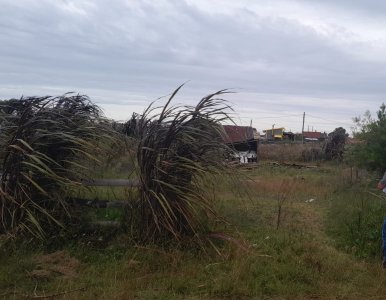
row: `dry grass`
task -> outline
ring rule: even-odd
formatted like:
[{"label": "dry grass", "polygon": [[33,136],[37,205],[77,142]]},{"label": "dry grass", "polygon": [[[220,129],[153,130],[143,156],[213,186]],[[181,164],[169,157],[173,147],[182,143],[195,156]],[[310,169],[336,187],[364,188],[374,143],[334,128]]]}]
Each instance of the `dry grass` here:
[{"label": "dry grass", "polygon": [[65,94],[59,97],[29,97],[18,100],[14,99],[0,103],[0,151],[2,175],[0,177],[0,233],[15,235],[27,233],[43,239],[47,233],[61,230],[69,221],[72,215],[71,208],[66,199],[66,191],[79,187],[80,180],[85,177],[87,168],[85,162],[98,163],[97,153],[108,153],[119,144],[120,139],[114,139],[115,133],[107,121],[103,118],[101,110],[86,96]]},{"label": "dry grass", "polygon": [[259,144],[259,160],[272,160],[282,162],[286,161],[299,162],[310,162],[319,161],[324,158],[323,151],[323,144],[302,144],[279,143],[275,144]]},{"label": "dry grass", "polygon": [[174,97],[182,86],[180,86],[170,97],[163,107],[155,108],[152,103],[138,120],[138,135],[139,139],[136,158],[138,163],[139,191],[139,199],[134,203],[133,208],[137,213],[137,218],[132,226],[137,226],[139,234],[139,239],[150,241],[171,238],[179,239],[184,236],[199,236],[198,233],[206,230],[206,226],[201,219],[205,216],[215,217],[212,200],[207,195],[201,184],[204,177],[210,174],[227,174],[222,159],[229,148],[222,139],[223,129],[220,122],[231,120],[228,115],[230,108],[226,101],[220,98],[228,92],[222,90],[201,99],[196,106],[174,106],[170,104]]}]

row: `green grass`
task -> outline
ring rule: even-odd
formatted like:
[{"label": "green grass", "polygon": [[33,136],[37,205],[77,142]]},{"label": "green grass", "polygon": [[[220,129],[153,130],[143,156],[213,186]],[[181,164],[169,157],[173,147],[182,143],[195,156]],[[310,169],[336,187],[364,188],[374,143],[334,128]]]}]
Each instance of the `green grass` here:
[{"label": "green grass", "polygon": [[[215,226],[216,230],[230,234],[234,237],[233,242],[213,240],[221,255],[217,254],[214,248],[208,245],[204,249],[190,240],[172,244],[137,246],[127,234],[120,233],[98,243],[99,234],[83,236],[56,247],[36,246],[26,243],[19,245],[1,245],[0,268],[0,294],[17,291],[16,300],[22,294],[35,295],[51,294],[83,288],[84,290],[66,294],[62,299],[293,299],[381,299],[386,293],[386,273],[380,266],[379,232],[386,207],[380,199],[370,193],[379,194],[365,178],[351,186],[348,172],[340,166],[324,165],[316,169],[297,169],[286,167],[261,166],[254,170],[244,171],[238,183],[220,179],[214,193],[218,201],[216,206],[221,215],[227,219],[228,223]],[[36,256],[62,249],[80,261],[76,277],[65,278],[57,274],[47,279],[34,279],[28,275],[36,266]],[[277,230],[278,208],[281,204],[280,226]],[[107,218],[104,211],[95,211],[99,218]],[[240,245],[249,244],[249,251],[243,250]],[[119,212],[111,211],[107,215],[112,218]],[[4,299],[12,298],[12,294],[7,294]],[[248,194],[241,187],[248,186]]]},{"label": "green grass", "polygon": [[373,189],[362,186],[342,189],[340,193],[331,197],[331,208],[328,215],[329,220],[328,233],[335,238],[337,246],[345,251],[353,254],[361,258],[374,259],[378,259],[380,255],[381,235],[381,228],[386,210],[386,197],[377,194],[381,194]]}]

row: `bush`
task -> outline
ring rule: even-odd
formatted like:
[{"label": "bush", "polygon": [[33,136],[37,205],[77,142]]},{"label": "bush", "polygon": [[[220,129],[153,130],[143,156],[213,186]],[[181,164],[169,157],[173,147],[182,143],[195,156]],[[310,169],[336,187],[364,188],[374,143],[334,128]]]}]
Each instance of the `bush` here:
[{"label": "bush", "polygon": [[372,119],[369,112],[365,113],[365,118],[359,117],[354,119],[358,128],[358,132],[356,132],[355,137],[361,140],[363,143],[357,145],[353,145],[351,153],[351,161],[361,167],[381,173],[385,172],[386,168],[386,157],[385,153],[386,145],[386,109],[385,104],[382,104],[377,114],[377,119]]},{"label": "bush", "polygon": [[343,158],[344,149],[346,141],[348,134],[347,134],[345,129],[341,127],[337,128],[333,131],[334,132],[329,133],[328,138],[327,145],[326,143],[325,151],[326,159],[333,160],[333,159],[338,160],[342,160]]},{"label": "bush", "polygon": [[329,231],[334,237],[339,246],[349,252],[357,256],[365,258],[377,258],[380,256],[381,232],[386,204],[384,196],[378,196],[369,192],[366,188],[362,186],[361,190],[357,189],[344,190],[339,194],[340,199],[332,199],[332,205],[329,211]]},{"label": "bush", "polygon": [[142,239],[150,239],[168,236],[178,238],[183,235],[192,235],[203,229],[204,225],[200,218],[204,216],[215,215],[210,199],[202,187],[202,181],[211,173],[221,173],[224,177],[224,151],[229,150],[222,140],[223,130],[220,122],[230,118],[226,113],[229,107],[224,100],[216,98],[226,92],[220,91],[203,98],[195,107],[173,107],[169,104],[180,88],[178,88],[172,95],[164,107],[159,108],[158,112],[150,105],[137,122],[139,141],[137,156],[139,169],[140,197],[134,208],[139,215],[138,220],[134,222],[140,231]]},{"label": "bush", "polygon": [[43,237],[46,231],[59,226],[63,226],[63,222],[71,215],[70,208],[65,199],[65,192],[79,186],[88,161],[97,162],[98,145],[103,145],[112,140],[114,135],[107,122],[103,119],[100,109],[90,101],[87,96],[65,94],[60,97],[31,97],[7,100],[0,103],[0,155],[3,159],[0,186],[0,233],[6,233],[29,232],[37,236]]}]

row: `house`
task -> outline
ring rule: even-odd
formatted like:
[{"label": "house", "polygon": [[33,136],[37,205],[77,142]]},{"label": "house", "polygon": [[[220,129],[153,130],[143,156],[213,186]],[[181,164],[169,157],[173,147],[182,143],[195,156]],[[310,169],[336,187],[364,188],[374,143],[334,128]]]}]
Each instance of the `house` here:
[{"label": "house", "polygon": [[295,134],[293,132],[289,131],[290,132],[283,132],[283,138],[288,140],[290,141],[294,141],[295,139]]},{"label": "house", "polygon": [[279,127],[281,128],[276,128],[266,129],[262,131],[265,133],[265,139],[268,140],[282,140],[284,137],[285,128],[283,127]]},{"label": "house", "polygon": [[304,131],[303,134],[304,141],[309,142],[322,142],[326,140],[327,139],[327,135],[328,134],[315,131]]},{"label": "house", "polygon": [[224,125],[224,142],[230,146],[234,151],[231,155],[232,158],[240,161],[240,163],[257,162],[258,139],[256,138],[258,135],[257,130],[249,126]]}]

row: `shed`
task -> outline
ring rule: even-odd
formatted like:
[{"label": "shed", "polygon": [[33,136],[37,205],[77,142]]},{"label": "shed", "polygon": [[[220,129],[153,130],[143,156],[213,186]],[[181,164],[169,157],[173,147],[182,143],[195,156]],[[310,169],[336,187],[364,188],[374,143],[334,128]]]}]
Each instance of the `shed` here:
[{"label": "shed", "polygon": [[240,160],[240,163],[257,162],[258,139],[256,139],[256,129],[250,126],[224,125],[224,142],[230,146],[234,151],[232,158]]},{"label": "shed", "polygon": [[304,140],[307,141],[322,141],[326,140],[327,136],[327,134],[325,133],[314,131],[304,131],[303,134]]}]

